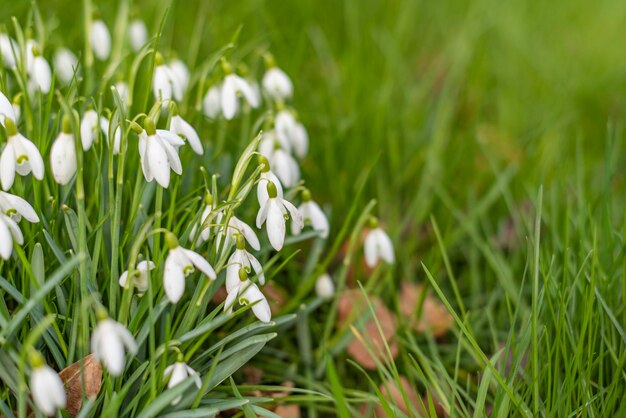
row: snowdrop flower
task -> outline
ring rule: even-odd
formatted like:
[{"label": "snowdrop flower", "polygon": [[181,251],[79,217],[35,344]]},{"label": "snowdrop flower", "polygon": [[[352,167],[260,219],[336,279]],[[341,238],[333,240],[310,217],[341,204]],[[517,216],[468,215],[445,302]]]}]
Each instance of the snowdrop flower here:
[{"label": "snowdrop flower", "polygon": [[16,172],[23,176],[27,175],[32,172],[33,176],[38,180],[42,180],[44,175],[44,163],[41,155],[34,143],[19,133],[13,119],[6,117],[4,123],[7,134],[7,143],[0,157],[0,179],[3,189],[7,190],[11,188],[14,182]]},{"label": "snowdrop flower", "polygon": [[273,57],[268,54],[265,57],[267,69],[263,77],[262,82],[263,88],[270,96],[276,100],[284,100],[290,98],[293,94],[293,85],[289,77],[286,73],[276,66]]},{"label": "snowdrop flower", "polygon": [[109,318],[104,308],[99,308],[96,314],[98,322],[91,336],[91,349],[96,359],[104,364],[109,373],[114,376],[120,376],[124,370],[125,356],[125,350],[132,356],[137,352],[137,344],[131,333],[123,326],[119,323]]},{"label": "snowdrop flower", "polygon": [[221,88],[219,85],[215,85],[210,87],[203,99],[203,106],[204,114],[208,117],[212,119],[216,118],[220,115],[222,110],[221,105]]},{"label": "snowdrop flower", "polygon": [[277,115],[275,119],[275,131],[281,144],[289,143],[295,154],[301,159],[307,155],[309,140],[307,132],[303,125],[297,121],[292,114],[292,113],[286,110],[281,110]]},{"label": "snowdrop flower", "polygon": [[[113,155],[118,155],[120,151],[121,147],[121,129],[119,125],[117,125],[113,134]],[[101,116],[99,121],[100,123],[100,128],[103,132],[109,146],[111,146],[110,139],[110,134],[109,130],[110,126],[110,121],[105,116]]]},{"label": "snowdrop flower", "polygon": [[15,67],[18,61],[17,57],[19,53],[20,49],[15,40],[5,34],[0,34],[0,52],[5,67],[10,69]]},{"label": "snowdrop flower", "polygon": [[46,59],[41,54],[38,47],[33,43],[32,50],[32,61],[27,60],[28,66],[27,70],[30,76],[33,87],[37,90],[45,94],[46,94],[50,91],[52,80],[51,69]]},{"label": "snowdrop flower", "polygon": [[106,60],[109,56],[111,51],[111,36],[109,30],[106,25],[102,20],[98,19],[92,22],[91,29],[91,44],[94,54],[98,60],[102,61]]},{"label": "snowdrop flower", "polygon": [[231,120],[236,115],[239,106],[238,101],[238,95],[240,94],[253,109],[259,106],[259,99],[251,85],[243,78],[233,73],[230,65],[223,61],[224,71],[226,75],[221,88],[221,110],[224,116],[227,120]]},{"label": "snowdrop flower", "polygon": [[315,289],[317,296],[323,299],[328,299],[332,298],[335,292],[335,287],[331,277],[326,273],[317,278],[315,285]]},{"label": "snowdrop flower", "polygon": [[[222,230],[222,234],[218,235],[216,245],[219,249],[222,237],[224,236],[225,245],[224,250],[227,249],[228,244],[230,243],[236,233],[242,235],[248,243],[254,250],[259,251],[260,249],[260,243],[256,234],[252,228],[246,223],[237,218],[236,216],[232,215],[229,220],[228,225]],[[216,223],[221,223],[224,214],[220,212],[217,216]]]},{"label": "snowdrop flower", "polygon": [[[298,208],[301,214],[305,224],[310,224],[315,231],[319,232],[320,237],[324,239],[328,237],[329,229],[329,223],[327,217],[318,204],[311,199],[311,194],[306,188],[302,193],[303,203]],[[292,223],[292,234],[297,235],[301,232],[294,223]]]},{"label": "snowdrop flower", "polygon": [[0,124],[5,125],[5,118],[9,118],[13,120],[13,121],[17,120],[13,107],[11,103],[5,95],[0,91]]},{"label": "snowdrop flower", "polygon": [[152,83],[153,92],[156,99],[166,102],[173,98],[178,101],[182,100],[184,90],[180,81],[174,72],[164,63],[163,56],[157,52],[155,60],[155,66]]},{"label": "snowdrop flower", "polygon": [[81,121],[80,127],[82,147],[84,151],[89,150],[92,145],[94,140],[97,135],[100,128],[99,125],[99,118],[97,112],[92,109],[90,109],[85,112]]},{"label": "snowdrop flower", "polygon": [[268,198],[267,187],[268,182],[273,182],[277,189],[278,197],[283,198],[283,190],[280,182],[274,173],[270,169],[270,165],[267,159],[264,155],[260,155],[258,159],[260,167],[262,165],[260,176],[257,187],[257,198],[260,206],[262,206]]},{"label": "snowdrop flower", "polygon": [[194,272],[196,268],[210,279],[215,280],[216,276],[215,272],[210,264],[199,254],[195,252],[181,247],[178,243],[176,236],[169,231],[166,235],[165,240],[169,248],[169,252],[165,262],[165,268],[163,278],[163,283],[166,294],[171,303],[177,303],[183,295],[185,284],[185,277]]},{"label": "snowdrop flower", "polygon": [[39,223],[39,217],[29,203],[25,200],[18,196],[3,192],[0,192],[0,257],[6,260],[10,258],[13,250],[13,239],[19,245],[23,245],[23,236],[18,224],[23,216],[28,221],[32,223]]},{"label": "snowdrop flower", "polygon": [[138,19],[134,19],[130,24],[128,30],[130,43],[131,47],[134,52],[138,52],[148,41],[149,36],[147,28],[145,24],[142,20]]},{"label": "snowdrop flower", "polygon": [[370,226],[371,228],[366,237],[364,245],[365,259],[367,266],[371,268],[375,267],[381,259],[390,264],[394,262],[395,258],[393,245],[387,233],[378,226],[378,220],[373,217],[370,221]]},{"label": "snowdrop flower", "polygon": [[268,158],[273,169],[276,175],[280,180],[281,183],[286,187],[292,187],[296,185],[300,179],[301,176],[299,167],[295,159],[287,152],[280,148],[275,148]]},{"label": "snowdrop flower", "polygon": [[207,192],[204,198],[205,207],[200,217],[198,224],[194,225],[190,233],[190,239],[194,239],[198,232],[198,228],[200,228],[199,237],[198,235],[196,247],[209,239],[211,232],[213,228],[209,225],[213,217],[217,216],[219,211],[214,211],[215,207],[213,203],[213,199],[211,194]]},{"label": "snowdrop flower", "polygon": [[50,367],[46,364],[42,355],[38,352],[33,350],[30,354],[30,361],[32,368],[30,379],[30,387],[33,399],[40,411],[47,416],[51,416],[56,414],[57,409],[65,408],[66,404],[66,392],[62,381],[58,374]]},{"label": "snowdrop flower", "polygon": [[238,234],[237,237],[236,249],[229,259],[226,275],[226,289],[228,293],[235,287],[239,285],[239,269],[244,268],[248,274],[253,270],[256,274],[261,285],[265,285],[265,279],[262,267],[259,261],[245,249],[245,242],[244,237]]},{"label": "snowdrop flower", "polygon": [[[155,264],[151,261],[143,260],[137,264],[132,282],[137,289],[139,293],[145,293],[149,286],[148,275],[151,270],[155,269]],[[122,288],[127,288],[128,276],[128,270],[123,272],[119,279],[119,283]]]},{"label": "snowdrop flower", "polygon": [[295,206],[282,198],[278,197],[277,188],[273,182],[267,182],[268,199],[261,207],[257,215],[256,222],[257,229],[261,227],[266,222],[266,228],[269,240],[273,248],[279,252],[282,248],[284,243],[286,228],[285,223],[288,218],[288,214],[291,215],[291,221],[296,224],[295,228],[299,229],[303,229],[303,221],[302,216]]},{"label": "snowdrop flower", "polygon": [[198,134],[197,131],[176,112],[171,118],[170,126],[170,130],[173,134],[181,136],[187,139],[189,144],[195,153],[199,155],[203,155],[203,147]]},{"label": "snowdrop flower", "polygon": [[[192,368],[179,358],[177,362],[167,367],[164,371],[164,378],[169,378],[167,386],[170,389],[190,377],[192,377],[197,388],[200,389],[202,384],[199,374]],[[173,400],[170,404],[174,405],[178,404],[182,398],[182,395]]]},{"label": "snowdrop flower", "polygon": [[144,122],[144,129],[139,135],[139,148],[142,170],[146,181],[150,182],[154,179],[164,188],[169,187],[170,175],[170,169],[177,174],[182,174],[182,167],[181,162],[175,147],[181,146],[185,143],[180,137],[166,130],[156,129],[153,121],[147,116]]},{"label": "snowdrop flower", "polygon": [[187,67],[184,62],[179,59],[175,59],[169,63],[169,68],[178,79],[183,91],[185,91],[188,85],[190,77],[189,71]]},{"label": "snowdrop flower", "polygon": [[69,118],[65,115],[62,122],[62,130],[52,145],[50,152],[51,167],[55,181],[61,185],[67,185],[76,172],[77,168],[77,161],[74,134],[73,136]]},{"label": "snowdrop flower", "polygon": [[224,310],[229,313],[232,312],[234,303],[237,298],[240,305],[252,305],[252,310],[255,316],[261,321],[265,323],[269,322],[271,319],[271,310],[267,301],[267,300],[256,284],[252,282],[248,279],[248,275],[245,268],[240,268],[238,272],[238,282],[230,290],[224,303]]},{"label": "snowdrop flower", "polygon": [[53,59],[53,63],[56,75],[61,82],[65,84],[69,84],[77,71],[78,67],[78,59],[75,54],[66,48],[60,48],[55,53]]}]

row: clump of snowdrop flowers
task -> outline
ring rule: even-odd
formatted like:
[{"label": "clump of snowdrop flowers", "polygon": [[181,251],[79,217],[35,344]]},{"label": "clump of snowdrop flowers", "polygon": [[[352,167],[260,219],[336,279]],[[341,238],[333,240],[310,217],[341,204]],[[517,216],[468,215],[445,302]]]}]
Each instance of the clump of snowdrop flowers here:
[{"label": "clump of snowdrop flowers", "polygon": [[272,182],[267,182],[267,188],[268,198],[260,208],[256,220],[256,225],[258,229],[265,223],[269,240],[273,248],[278,251],[282,249],[284,242],[286,230],[286,221],[291,214],[291,222],[295,224],[295,228],[299,230],[303,229],[303,221],[302,216],[296,207],[286,200],[278,196],[278,191],[276,185]]},{"label": "clump of snowdrop flowers", "polygon": [[238,97],[240,94],[253,109],[259,106],[259,98],[253,88],[248,81],[234,73],[231,66],[226,61],[222,61],[222,65],[225,75],[223,83],[220,90],[221,111],[225,119],[230,120],[237,114],[239,108]]},{"label": "clump of snowdrop flowers", "polygon": [[106,310],[101,307],[97,307],[96,314],[98,322],[91,336],[91,349],[96,359],[104,364],[109,373],[114,376],[120,376],[124,370],[125,356],[126,350],[131,356],[137,353],[137,344],[131,333],[121,324],[108,317]]},{"label": "clump of snowdrop flowers", "polygon": [[138,144],[142,170],[146,181],[150,182],[155,179],[159,185],[164,188],[168,188],[170,180],[170,170],[178,174],[182,174],[182,167],[180,158],[175,147],[184,146],[184,141],[178,136],[169,131],[160,129],[156,129],[154,122],[151,118],[147,117],[144,120],[144,128],[139,134],[139,140]]},{"label": "clump of snowdrop flowers", "polygon": [[72,132],[71,123],[69,118],[66,114],[62,120],[62,130],[52,145],[50,152],[51,167],[55,181],[61,185],[67,185],[77,171],[77,162],[75,138]]},{"label": "clump of snowdrop flowers", "polygon": [[134,273],[129,280],[129,270],[125,271],[121,274],[119,279],[119,283],[123,288],[127,288],[130,283],[136,288],[139,293],[145,293],[149,286],[149,271],[154,270],[156,267],[155,263],[151,261],[143,260],[137,264],[136,268],[133,273]]},{"label": "clump of snowdrop flowers", "polygon": [[[317,203],[312,200],[310,191],[307,189],[302,190],[302,197],[303,203],[298,208],[303,219],[305,225],[310,224],[315,231],[319,232],[320,237],[324,239],[328,237],[329,229],[329,223],[325,214]],[[292,234],[296,235],[300,233],[301,229],[294,223],[292,223]]]},{"label": "clump of snowdrop flowers", "polygon": [[385,231],[379,227],[377,219],[372,217],[370,220],[370,228],[365,239],[364,246],[365,260],[368,267],[372,268],[376,266],[381,259],[390,264],[395,261],[395,257],[393,245],[389,237]]},{"label": "clump of snowdrop flowers", "polygon": [[55,415],[57,410],[65,408],[66,404],[66,395],[64,385],[58,374],[50,367],[45,362],[44,358],[38,351],[32,350],[29,356],[32,369],[30,379],[30,388],[34,402],[41,412],[47,416]]},{"label": "clump of snowdrop flowers", "polygon": [[232,312],[235,301],[238,301],[240,305],[252,305],[251,309],[256,317],[261,321],[266,323],[271,320],[271,310],[265,297],[256,284],[248,279],[248,273],[244,267],[238,269],[238,281],[227,284],[227,289],[228,295],[224,303],[224,310],[229,313]]},{"label": "clump of snowdrop flowers", "polygon": [[286,73],[276,66],[273,56],[268,53],[264,56],[267,69],[263,77],[262,82],[263,87],[269,96],[276,100],[282,101],[292,97],[293,93],[293,85],[291,80]]},{"label": "clump of snowdrop flowers", "polygon": [[32,223],[39,223],[39,218],[32,206],[25,200],[18,196],[0,191],[0,257],[6,260],[10,259],[13,249],[13,239],[19,245],[23,245],[24,241],[23,235],[18,225],[22,217]]},{"label": "clump of snowdrop flowers", "polygon": [[[184,362],[182,356],[180,356],[175,363],[165,368],[164,373],[164,378],[167,379],[169,378],[167,386],[170,389],[190,377],[192,377],[197,388],[200,389],[202,384],[199,374]],[[182,398],[182,395],[171,401],[172,406],[178,404]]]},{"label": "clump of snowdrop flowers", "polygon": [[111,36],[108,28],[104,22],[100,19],[96,19],[91,22],[91,46],[95,56],[100,61],[105,61],[109,56],[111,52]]},{"label": "clump of snowdrop flowers", "polygon": [[289,151],[289,144],[281,143],[279,138],[274,130],[271,130],[263,133],[263,137],[259,145],[259,153],[266,157],[269,162],[274,174],[279,178],[281,183],[286,187],[293,187],[300,181],[301,175],[298,164]]},{"label": "clump of snowdrop flowers", "polygon": [[0,157],[0,179],[3,190],[9,190],[12,186],[14,182],[16,173],[22,176],[25,176],[32,172],[33,176],[38,180],[42,180],[44,175],[44,166],[43,159],[37,147],[28,139],[18,132],[14,120],[9,116],[5,116],[4,123],[7,135],[7,143]]},{"label": "clump of snowdrop flowers", "polygon": [[166,294],[171,303],[177,303],[183,295],[185,287],[185,277],[194,272],[196,268],[210,279],[215,281],[216,275],[214,269],[201,255],[191,250],[185,249],[179,245],[177,237],[173,233],[168,232],[165,237],[166,243],[169,249],[169,253],[165,262],[165,267],[163,277],[163,283]]},{"label": "clump of snowdrop flowers", "polygon": [[335,292],[335,287],[332,279],[329,274],[325,273],[317,278],[315,285],[315,290],[317,295],[322,299],[329,299],[333,297]]}]

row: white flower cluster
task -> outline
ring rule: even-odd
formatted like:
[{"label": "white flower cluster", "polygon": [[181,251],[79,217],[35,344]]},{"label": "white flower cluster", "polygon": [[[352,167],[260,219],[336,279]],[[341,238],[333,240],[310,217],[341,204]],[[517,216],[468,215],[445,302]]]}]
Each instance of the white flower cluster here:
[{"label": "white flower cluster", "polygon": [[[303,185],[299,163],[309,152],[309,136],[296,111],[288,104],[294,93],[292,81],[268,53],[265,57],[266,70],[260,85],[251,77],[235,70],[231,63],[223,57],[203,97],[202,106],[204,115],[210,119],[221,119],[224,123],[264,105],[268,115],[263,132],[244,153],[236,166],[227,200],[218,204],[216,190],[205,191],[204,206],[186,235],[156,229],[154,233],[165,233],[165,247],[152,249],[154,254],[168,252],[161,266],[150,260],[129,263],[128,270],[119,276],[119,285],[143,294],[153,285],[150,279],[151,270],[162,269],[162,291],[171,304],[177,304],[184,298],[186,277],[197,271],[213,282],[224,269],[226,296],[223,307],[226,312],[232,312],[236,303],[249,306],[253,314],[262,322],[270,322],[272,314],[269,304],[262,291],[265,281],[263,265],[247,248],[261,252],[262,244],[254,229],[238,217],[245,215],[237,211],[256,184],[258,209],[255,225],[259,230],[265,228],[270,246],[276,251],[283,250],[288,234],[299,235],[305,226],[310,225],[316,236],[325,239],[329,236],[330,225],[326,214]],[[153,107],[122,126],[119,109],[97,108],[94,98],[85,98],[83,109],[62,107],[56,114],[58,134],[49,148],[49,166],[54,182],[61,186],[71,186],[79,170],[88,163],[92,149],[102,135],[107,141],[110,157],[122,164],[121,156],[126,150],[138,160],[145,182],[157,182],[161,192],[171,186],[176,175],[182,175],[184,167],[179,151],[187,144],[201,158],[206,153],[200,134],[180,113],[191,86],[190,72],[181,60],[173,59],[167,62],[161,53],[155,51],[152,78]],[[13,187],[17,174],[46,182],[44,160],[40,151],[48,149],[42,138],[31,141],[19,131],[22,96],[33,106],[37,105],[36,98],[49,93],[55,76],[61,87],[79,83],[80,72],[87,61],[80,61],[70,49],[62,48],[53,52],[53,73],[43,52],[34,40],[27,40],[24,47],[6,35],[0,34],[0,51],[6,68],[23,68],[27,77],[27,90],[17,94],[12,102],[0,91],[0,121],[6,132],[6,142],[0,156],[0,184],[5,192]],[[134,355],[138,349],[136,341],[128,329],[108,316],[100,306],[97,310],[97,324],[91,335],[91,351],[113,377],[124,373],[126,353]],[[34,208],[21,197],[0,191],[0,257],[6,260],[12,256],[14,242],[22,246],[24,238],[18,224],[22,217],[33,224],[40,221]],[[56,373],[44,363],[41,355],[33,355],[31,377],[33,399],[41,411],[49,416],[65,406],[65,392]],[[381,258],[390,263],[394,260],[392,242],[383,230],[374,225],[365,242],[365,257],[368,265],[374,267]],[[103,20],[93,19],[88,37],[94,57],[99,61],[106,61],[111,57],[112,42],[110,32]],[[164,371],[170,388],[191,375],[200,388],[200,376],[180,358]],[[129,47],[136,54],[150,43],[147,27],[141,20],[134,20],[128,25]],[[320,297],[326,299],[334,295],[334,285],[329,275],[322,274],[314,287]],[[125,104],[135,94],[122,79],[110,86]],[[246,177],[246,169],[256,154],[259,163],[253,175]],[[297,207],[291,201],[299,196],[303,202]],[[137,148],[129,146],[136,136]],[[214,259],[216,270],[207,260]],[[200,252],[194,251],[203,246],[208,248]]]}]

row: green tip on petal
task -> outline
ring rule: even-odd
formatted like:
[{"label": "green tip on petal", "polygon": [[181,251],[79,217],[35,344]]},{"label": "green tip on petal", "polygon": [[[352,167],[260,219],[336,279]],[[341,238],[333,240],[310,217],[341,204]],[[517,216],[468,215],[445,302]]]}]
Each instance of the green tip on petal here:
[{"label": "green tip on petal", "polygon": [[9,137],[15,136],[17,133],[17,128],[14,121],[10,118],[6,117],[4,123],[7,134],[8,138]]},{"label": "green tip on petal", "polygon": [[156,133],[156,127],[154,122],[150,117],[146,116],[144,119],[144,128],[146,132],[149,136],[155,135]]},{"label": "green tip on petal", "polygon": [[71,134],[72,133],[72,129],[70,117],[68,115],[64,115],[62,121],[62,132],[67,134]]},{"label": "green tip on petal", "polygon": [[277,192],[277,188],[275,184],[271,181],[268,181],[267,184],[267,190],[269,198],[276,198],[278,193]]},{"label": "green tip on petal", "polygon": [[248,273],[246,269],[242,267],[242,268],[239,269],[239,273],[238,271],[240,281],[246,281],[248,278]]},{"label": "green tip on petal", "polygon": [[165,235],[165,242],[169,249],[173,249],[178,247],[179,245],[176,235],[171,232],[167,232]]},{"label": "green tip on petal", "polygon": [[265,156],[261,155],[259,155],[258,158],[258,163],[261,168],[261,172],[264,173],[269,172],[270,170],[270,165],[268,160]]}]

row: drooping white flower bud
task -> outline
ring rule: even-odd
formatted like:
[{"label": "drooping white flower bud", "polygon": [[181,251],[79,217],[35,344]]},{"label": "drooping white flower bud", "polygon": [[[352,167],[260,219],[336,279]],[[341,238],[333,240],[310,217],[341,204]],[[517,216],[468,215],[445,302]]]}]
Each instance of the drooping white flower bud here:
[{"label": "drooping white flower bud", "polygon": [[[321,238],[327,238],[329,231],[329,223],[327,217],[318,204],[311,199],[311,195],[309,191],[305,189],[302,194],[303,202],[298,208],[304,220],[305,224],[310,224],[315,231],[319,232]],[[300,232],[300,230],[292,224],[292,233],[297,236]]]},{"label": "drooping white flower bud", "polygon": [[[143,260],[137,264],[134,277],[132,281],[134,288],[135,286],[140,294],[146,292],[149,286],[148,275],[150,271],[156,268],[155,262]],[[129,281],[128,278],[128,270],[123,272],[120,276],[119,281],[120,286],[126,288]]]},{"label": "drooping white flower bud", "polygon": [[364,246],[365,260],[368,267],[372,268],[376,266],[381,259],[390,264],[391,264],[395,261],[395,257],[393,245],[387,233],[378,226],[378,222],[374,217],[370,221],[370,229],[366,236]]},{"label": "drooping white flower bud", "polygon": [[[181,360],[180,360],[167,367],[164,371],[164,379],[170,378],[167,385],[170,389],[183,381],[189,377],[192,377],[197,388],[200,389],[202,384],[199,374],[193,369]],[[172,400],[171,404],[174,405],[178,404],[182,398],[182,395]]]},{"label": "drooping white flower bud", "polygon": [[71,129],[71,125],[68,117],[64,116],[62,124],[62,130],[54,142],[51,147],[50,154],[51,167],[55,181],[59,184],[64,185],[68,184],[76,172],[77,168],[77,161],[75,145],[75,139]]},{"label": "drooping white flower bud", "polygon": [[184,145],[184,141],[177,135],[167,130],[156,129],[154,122],[147,116],[144,121],[144,129],[139,135],[139,150],[142,169],[145,179],[149,182],[155,179],[161,187],[166,188],[169,186],[170,176],[170,169],[179,175],[182,174],[182,165],[176,147]]},{"label": "drooping white flower bud", "polygon": [[326,273],[317,278],[315,285],[315,289],[317,296],[323,299],[328,299],[332,298],[335,292],[335,287],[331,277]]},{"label": "drooping white flower bud", "polygon": [[212,119],[216,118],[220,115],[222,111],[221,104],[221,89],[219,85],[215,85],[210,87],[203,99],[203,106],[204,114],[208,117]]},{"label": "drooping white flower bud", "polygon": [[256,225],[258,229],[265,223],[269,240],[274,249],[278,251],[282,249],[284,242],[286,230],[286,214],[291,215],[291,221],[295,224],[295,228],[302,229],[303,225],[303,221],[302,216],[296,207],[285,199],[278,197],[277,189],[274,183],[268,181],[267,185],[268,199],[259,210],[256,220]]},{"label": "drooping white flower bud", "polygon": [[32,369],[30,379],[30,387],[33,399],[37,407],[47,416],[55,415],[57,410],[66,407],[66,395],[64,386],[62,381],[58,374],[50,367],[45,363],[41,353],[34,352],[30,354]]},{"label": "drooping white flower bud", "polygon": [[102,20],[98,19],[92,22],[91,31],[91,45],[95,56],[98,60],[102,61],[107,60],[109,56],[111,51],[111,36],[108,28]]},{"label": "drooping white flower bud", "polygon": [[81,135],[81,139],[83,150],[86,151],[90,149],[97,135],[100,128],[99,125],[99,118],[97,112],[92,109],[90,109],[85,112],[81,121],[80,129]]},{"label": "drooping white flower bud", "polygon": [[79,64],[78,59],[75,54],[66,48],[60,48],[54,54],[53,61],[56,77],[64,84],[69,84],[74,77],[75,73],[77,73]]},{"label": "drooping white flower bud", "polygon": [[125,357],[125,350],[132,356],[137,352],[137,344],[131,333],[121,324],[109,318],[101,307],[97,313],[98,322],[91,336],[91,349],[95,357],[98,361],[102,362],[111,375],[116,376],[121,375],[124,369]]},{"label": "drooping white flower bud", "polygon": [[39,180],[42,180],[44,175],[44,163],[41,155],[35,144],[18,132],[15,123],[10,117],[6,117],[4,123],[7,133],[7,143],[0,157],[0,180],[4,190],[10,189],[13,185],[16,173],[25,176],[32,172],[34,177]]},{"label": "drooping white flower bud", "polygon": [[142,20],[138,19],[134,19],[130,24],[128,29],[128,33],[131,47],[134,52],[138,52],[148,41],[149,36],[147,28],[145,24]]}]

